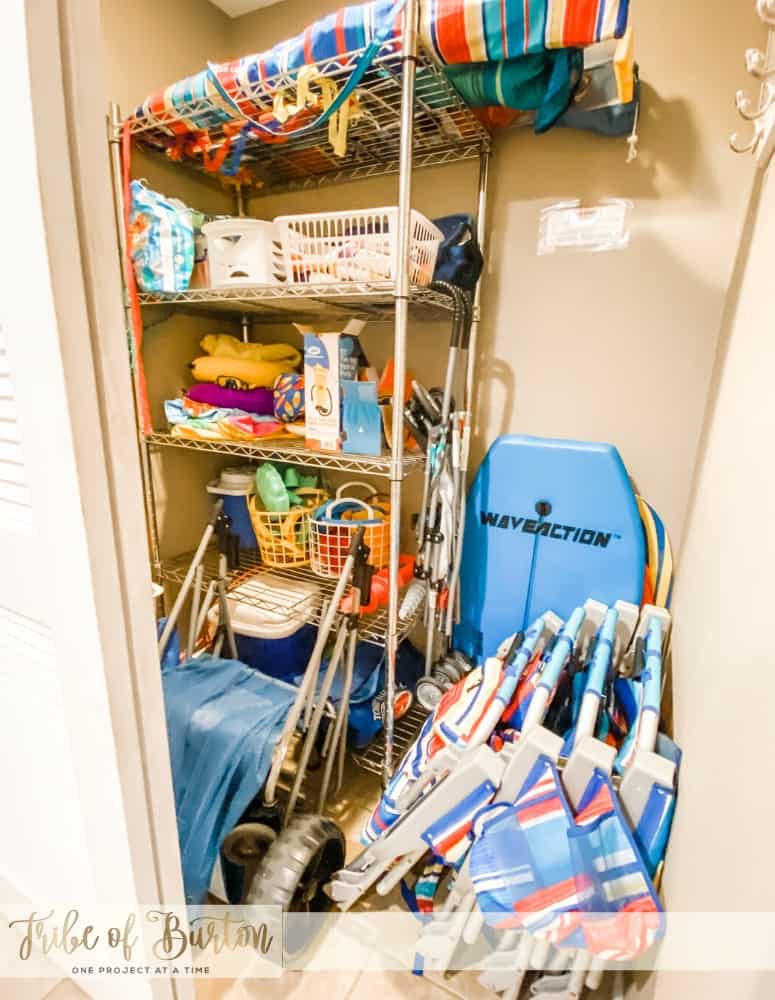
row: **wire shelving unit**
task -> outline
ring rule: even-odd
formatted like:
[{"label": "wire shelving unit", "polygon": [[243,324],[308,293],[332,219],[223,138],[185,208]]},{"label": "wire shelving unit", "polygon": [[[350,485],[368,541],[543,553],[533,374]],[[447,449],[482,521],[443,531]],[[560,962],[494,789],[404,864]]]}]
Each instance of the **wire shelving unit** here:
[{"label": "wire shelving unit", "polygon": [[[294,285],[241,289],[196,289],[174,295],[141,295],[140,303],[149,320],[159,309],[247,314],[259,322],[359,316],[394,323],[393,354],[395,385],[405,384],[408,319],[422,321],[451,319],[452,302],[432,289],[411,287],[409,277],[411,186],[414,169],[470,160],[479,162],[477,219],[479,243],[484,246],[487,185],[491,140],[488,130],[457,95],[434,60],[417,46],[418,0],[408,0],[403,14],[402,38],[386,41],[355,92],[357,107],[351,118],[344,157],[335,155],[329,145],[326,125],[274,144],[254,136],[245,143],[241,162],[255,181],[249,189],[235,186],[235,214],[243,214],[245,197],[398,173],[398,259],[401,263],[395,282]],[[377,458],[306,451],[301,443],[282,440],[251,443],[184,440],[159,431],[139,435],[152,564],[156,579],[180,583],[189,553],[168,561],[160,558],[149,450],[160,446],[252,458],[263,457],[385,477],[390,481],[391,519],[389,605],[364,621],[364,638],[386,645],[386,714],[383,739],[358,756],[360,764],[388,780],[396,760],[421,726],[425,714],[417,707],[398,720],[394,719],[396,651],[415,622],[399,622],[399,565],[402,494],[405,477],[423,464],[422,458],[404,452],[402,407],[394,407],[390,454]],[[181,159],[180,167],[194,170],[203,181],[217,183],[201,156],[185,149],[177,135],[195,126],[207,132],[210,156],[230,137],[210,102],[193,102],[173,108],[138,109],[128,121],[133,140],[144,152]],[[121,138],[124,124],[117,105],[111,105],[109,129],[118,220],[123,219]],[[319,74],[341,84],[348,79],[363,53],[358,51],[316,65]],[[475,295],[463,408],[470,412],[473,400],[475,347],[479,321],[479,292]],[[243,570],[232,576],[232,586],[263,569],[243,554]],[[265,102],[271,79],[246,98]],[[310,580],[308,569],[292,571]]]}]

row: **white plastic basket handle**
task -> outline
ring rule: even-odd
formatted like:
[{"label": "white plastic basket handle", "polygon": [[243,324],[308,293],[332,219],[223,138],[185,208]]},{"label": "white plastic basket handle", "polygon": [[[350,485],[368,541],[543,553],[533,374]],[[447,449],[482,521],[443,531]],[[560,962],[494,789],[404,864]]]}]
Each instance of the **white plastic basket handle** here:
[{"label": "white plastic basket handle", "polygon": [[335,495],[337,499],[341,499],[345,495],[344,491],[354,487],[360,488],[366,490],[369,498],[375,498],[378,494],[378,490],[376,489],[370,484],[364,481],[349,481],[339,486]]},{"label": "white plastic basket handle", "polygon": [[[334,507],[343,499],[362,508],[367,512],[369,520],[374,520],[374,511],[365,501],[352,497],[343,498],[339,496],[339,491],[337,491],[337,499],[329,503],[325,509],[324,518],[330,520],[334,520],[331,512]],[[356,528],[360,522],[353,521],[352,524]],[[349,527],[350,522],[340,519]]]}]

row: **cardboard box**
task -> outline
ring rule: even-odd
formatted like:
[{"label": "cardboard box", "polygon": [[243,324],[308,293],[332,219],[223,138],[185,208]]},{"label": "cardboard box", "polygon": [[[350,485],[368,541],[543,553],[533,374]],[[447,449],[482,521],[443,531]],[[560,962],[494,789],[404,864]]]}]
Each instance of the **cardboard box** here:
[{"label": "cardboard box", "polygon": [[343,381],[357,379],[359,351],[356,339],[366,324],[362,320],[351,320],[341,332],[323,332],[312,327],[296,324],[297,329],[304,335],[305,422],[307,447],[314,450],[329,451],[340,451],[342,446],[342,419]]}]

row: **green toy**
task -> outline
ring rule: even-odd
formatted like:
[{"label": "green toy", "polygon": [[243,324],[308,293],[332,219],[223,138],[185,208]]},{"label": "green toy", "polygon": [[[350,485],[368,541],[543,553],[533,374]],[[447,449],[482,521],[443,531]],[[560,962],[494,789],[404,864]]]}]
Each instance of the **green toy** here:
[{"label": "green toy", "polygon": [[292,507],[303,506],[303,500],[296,491],[303,489],[318,488],[318,474],[304,475],[292,466],[285,467],[282,472],[274,463],[262,463],[256,471],[256,490],[267,512],[287,513]]}]

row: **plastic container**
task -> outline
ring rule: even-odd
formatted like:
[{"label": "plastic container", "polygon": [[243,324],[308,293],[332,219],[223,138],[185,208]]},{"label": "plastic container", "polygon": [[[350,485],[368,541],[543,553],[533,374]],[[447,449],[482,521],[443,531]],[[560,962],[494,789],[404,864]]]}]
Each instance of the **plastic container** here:
[{"label": "plastic container", "polygon": [[[397,249],[398,207],[386,207],[357,212],[335,212],[282,216],[275,218],[281,240],[287,281],[296,284],[313,283],[394,281],[398,270]],[[419,213],[411,210],[410,281],[417,285],[428,285],[432,279],[439,247],[443,238],[441,230]]]},{"label": "plastic container", "polygon": [[[381,504],[375,492],[367,483],[353,482],[343,484],[337,492],[335,500],[321,506],[313,513],[309,522],[310,536],[310,562],[313,573],[322,577],[338,577],[342,571],[349,549],[351,539],[359,527],[365,526],[364,542],[370,549],[368,562],[379,569],[387,565],[389,558],[390,523],[389,506]],[[371,504],[348,494],[354,487],[363,487],[375,501]]]},{"label": "plastic container", "polygon": [[248,500],[254,490],[254,471],[251,466],[243,468],[227,468],[222,471],[219,480],[212,481],[206,488],[209,494],[223,498],[223,510],[232,520],[232,532],[239,536],[241,548],[255,550],[258,545],[248,508]]},{"label": "plastic container", "polygon": [[[315,642],[317,628],[310,623],[319,605],[319,586],[313,581],[289,580],[271,573],[261,573],[228,593],[227,600],[240,660],[250,666],[274,677],[289,678],[304,670]],[[218,620],[217,603],[208,614],[209,623],[214,629]]]},{"label": "plastic container", "polygon": [[310,537],[309,524],[311,515],[317,505],[328,497],[324,490],[310,489],[297,489],[296,492],[304,497],[304,506],[293,506],[286,512],[268,511],[260,509],[254,496],[248,500],[248,510],[258,544],[262,562],[269,566],[280,568],[288,568],[306,566],[310,561]]},{"label": "plastic container", "polygon": [[206,223],[203,228],[207,243],[207,254],[211,286],[223,288],[258,285],[275,285],[282,282],[284,275],[282,254],[278,238],[278,227],[272,222],[241,217],[235,217]]}]

